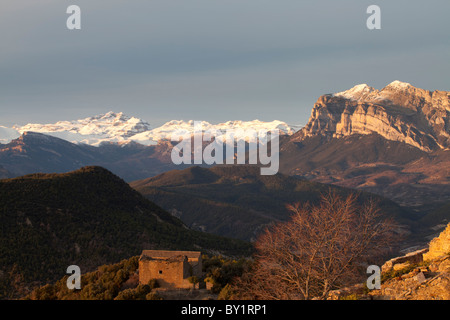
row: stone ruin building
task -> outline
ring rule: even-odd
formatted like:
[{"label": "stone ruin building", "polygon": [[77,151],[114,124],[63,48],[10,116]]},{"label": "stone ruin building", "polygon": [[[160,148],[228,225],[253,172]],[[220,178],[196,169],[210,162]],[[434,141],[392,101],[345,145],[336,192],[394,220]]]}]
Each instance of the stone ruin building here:
[{"label": "stone ruin building", "polygon": [[150,280],[155,279],[161,288],[172,289],[188,289],[193,287],[193,284],[187,279],[193,275],[200,279],[202,276],[202,263],[201,252],[195,251],[175,251],[153,250],[143,250],[139,260],[139,284],[147,284]]}]

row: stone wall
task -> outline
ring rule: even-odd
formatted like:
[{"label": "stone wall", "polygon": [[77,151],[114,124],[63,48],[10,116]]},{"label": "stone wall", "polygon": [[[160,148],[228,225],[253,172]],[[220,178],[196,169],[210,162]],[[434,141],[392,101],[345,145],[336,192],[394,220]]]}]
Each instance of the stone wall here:
[{"label": "stone wall", "polygon": [[151,279],[156,279],[160,287],[169,289],[186,288],[190,288],[192,286],[187,279],[191,274],[191,268],[186,258],[177,260],[153,259],[141,259],[139,262],[139,282],[142,284],[147,284]]}]

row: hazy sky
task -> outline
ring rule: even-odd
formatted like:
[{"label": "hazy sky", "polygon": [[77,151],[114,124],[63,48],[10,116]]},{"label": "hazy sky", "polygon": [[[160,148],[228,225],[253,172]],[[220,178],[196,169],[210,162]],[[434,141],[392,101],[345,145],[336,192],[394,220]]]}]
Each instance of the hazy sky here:
[{"label": "hazy sky", "polygon": [[[216,123],[231,120],[281,120],[293,124],[304,124],[308,120],[312,106],[321,94],[342,91],[362,82],[379,89],[397,79],[425,89],[450,90],[450,0],[413,1],[409,0],[163,0],[0,0],[0,125],[54,122],[58,120],[73,120],[114,110],[142,118],[156,126],[173,119],[204,120]],[[66,8],[72,4],[80,5],[82,12],[81,30],[68,31]],[[371,3],[381,7],[381,30],[368,30],[366,9]]]}]

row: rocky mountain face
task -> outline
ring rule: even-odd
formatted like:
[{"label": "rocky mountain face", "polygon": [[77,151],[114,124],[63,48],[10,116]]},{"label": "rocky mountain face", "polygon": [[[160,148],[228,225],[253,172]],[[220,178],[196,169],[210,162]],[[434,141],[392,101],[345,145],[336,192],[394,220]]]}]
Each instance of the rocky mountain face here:
[{"label": "rocky mountain face", "polygon": [[448,224],[445,230],[437,237],[432,240],[429,245],[429,252],[425,253],[423,257],[425,261],[431,261],[435,259],[439,258],[442,256],[449,255],[450,253],[450,224]]},{"label": "rocky mountain face", "polygon": [[324,95],[319,98],[313,107],[310,119],[305,128],[298,133],[297,139],[301,140],[307,137],[322,135],[339,138],[355,134],[369,134],[376,133],[388,140],[404,142],[426,152],[450,148],[450,92],[444,91],[430,91],[416,88],[406,82],[394,81],[381,90],[377,90],[365,84],[358,85],[347,91]]},{"label": "rocky mountain face", "polygon": [[364,190],[383,195],[403,205],[415,207],[419,210],[432,209],[431,205],[450,200],[450,91],[430,91],[416,88],[407,83],[395,81],[379,91],[367,85],[358,85],[349,90],[333,94],[327,94],[320,97],[313,107],[309,121],[305,127],[285,140],[280,146],[280,168],[283,173],[302,176],[311,180]]}]

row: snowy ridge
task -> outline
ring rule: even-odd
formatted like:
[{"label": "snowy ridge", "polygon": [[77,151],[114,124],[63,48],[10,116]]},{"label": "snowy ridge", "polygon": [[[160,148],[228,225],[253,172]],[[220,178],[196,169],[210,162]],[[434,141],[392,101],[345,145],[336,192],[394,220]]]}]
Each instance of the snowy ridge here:
[{"label": "snowy ridge", "polygon": [[337,96],[352,100],[360,100],[365,96],[376,90],[374,88],[369,86],[366,84],[359,84],[348,90],[341,92],[335,93],[334,96]]},{"label": "snowy ridge", "polygon": [[[173,134],[194,134],[194,121],[172,120],[159,127],[152,129],[149,123],[140,119],[133,117],[129,117],[121,112],[117,113],[111,111],[105,114],[74,121],[59,121],[53,124],[29,124],[22,126],[16,126],[9,128],[0,126],[0,143],[7,143],[17,138],[25,132],[36,132],[45,134],[66,140],[75,143],[81,143],[94,146],[98,146],[103,143],[112,143],[125,144],[131,142],[136,142],[145,145],[154,145],[163,140],[169,140]],[[249,121],[240,121],[236,120],[218,124],[214,124],[204,121],[201,122],[202,130],[211,132],[217,138],[224,136],[225,130],[232,130],[241,129],[245,132],[248,129],[269,131],[279,129],[281,134],[291,135],[300,129],[300,126],[289,126],[284,122],[276,120],[269,122],[265,122],[257,120]],[[245,139],[245,137],[236,137],[236,139]]]},{"label": "snowy ridge", "polygon": [[400,91],[404,91],[409,89],[414,88],[411,84],[401,81],[395,80],[382,89],[378,90],[365,84],[359,84],[348,90],[332,94],[334,96],[341,97],[349,100],[360,101],[377,101],[384,100],[388,99],[390,94]]},{"label": "snowy ridge", "polygon": [[[241,129],[244,135],[246,130],[251,129],[257,131],[262,130],[267,131],[279,129],[280,134],[291,135],[301,128],[300,126],[289,126],[284,122],[276,120],[269,122],[265,122],[257,120],[251,121],[230,121],[218,124],[215,125],[205,121],[201,121],[201,128],[203,132],[208,131],[217,139],[224,139],[226,135],[226,130],[233,130],[233,132],[240,133],[237,129]],[[193,135],[195,132],[194,121],[172,120],[159,127],[149,131],[138,134],[130,138],[131,140],[145,145],[152,142],[156,142],[162,140],[170,140],[172,135],[183,135],[188,134]],[[235,139],[239,140],[243,139],[247,141],[247,137],[236,135]]]},{"label": "snowy ridge", "polygon": [[14,128],[21,134],[28,131],[46,134],[76,143],[82,143],[92,145],[98,145],[104,142],[108,142],[123,143],[128,141],[128,138],[138,133],[150,130],[150,125],[146,122],[134,117],[128,117],[121,112],[119,113],[109,112],[105,114],[74,121],[60,121],[54,124],[28,124],[21,127],[15,126]]}]

